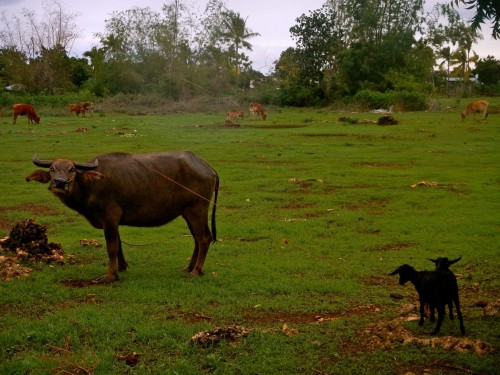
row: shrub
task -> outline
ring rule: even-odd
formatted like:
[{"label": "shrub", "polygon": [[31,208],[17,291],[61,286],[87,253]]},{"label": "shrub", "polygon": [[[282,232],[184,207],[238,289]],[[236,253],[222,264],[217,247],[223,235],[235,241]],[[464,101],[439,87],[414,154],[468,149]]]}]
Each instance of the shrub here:
[{"label": "shrub", "polygon": [[377,91],[367,90],[361,90],[354,95],[353,100],[356,104],[356,105],[368,110],[372,109],[387,108],[391,105],[389,99],[389,95],[386,93],[382,93]]},{"label": "shrub", "polygon": [[366,110],[370,110],[384,108],[389,108],[393,106],[399,110],[414,111],[422,110],[428,108],[427,99],[424,94],[414,91],[388,91],[383,93],[381,92],[369,90],[361,90],[353,96],[352,100],[354,101],[357,106]]},{"label": "shrub", "polygon": [[392,101],[391,105],[393,105],[397,108],[403,109],[407,111],[415,111],[424,110],[428,108],[428,104],[427,97],[423,94],[415,91],[411,92],[407,91],[392,92]]}]

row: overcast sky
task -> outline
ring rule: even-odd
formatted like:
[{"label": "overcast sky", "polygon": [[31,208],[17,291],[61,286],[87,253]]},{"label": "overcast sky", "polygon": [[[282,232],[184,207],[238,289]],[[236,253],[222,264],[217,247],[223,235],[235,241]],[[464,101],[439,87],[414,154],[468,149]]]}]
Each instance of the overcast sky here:
[{"label": "overcast sky", "polygon": [[[254,32],[258,32],[260,36],[248,40],[253,46],[253,52],[246,51],[253,63],[254,69],[267,73],[272,70],[274,61],[278,59],[282,51],[295,44],[289,33],[290,27],[296,24],[296,18],[312,10],[319,9],[326,0],[225,0],[228,8],[240,13],[242,17],[247,19],[247,26]],[[80,31],[81,37],[76,42],[70,54],[72,56],[80,56],[85,51],[90,50],[92,46],[98,45],[98,40],[93,37],[93,33],[105,31],[105,19],[109,19],[114,11],[123,11],[137,6],[142,7],[149,7],[153,10],[160,12],[167,0],[58,0],[66,13],[79,14],[74,20]],[[52,0],[0,0],[0,12],[5,11],[9,14],[19,14],[23,8],[34,9],[39,18],[43,15],[42,4]],[[490,26],[483,26],[484,39],[472,48],[481,58],[491,54],[500,60],[500,41],[495,41],[490,37],[491,31]],[[185,0],[189,4],[193,4],[193,9],[203,10],[207,0]],[[430,7],[439,0],[427,0],[426,8]],[[449,0],[440,0],[444,2]]]}]

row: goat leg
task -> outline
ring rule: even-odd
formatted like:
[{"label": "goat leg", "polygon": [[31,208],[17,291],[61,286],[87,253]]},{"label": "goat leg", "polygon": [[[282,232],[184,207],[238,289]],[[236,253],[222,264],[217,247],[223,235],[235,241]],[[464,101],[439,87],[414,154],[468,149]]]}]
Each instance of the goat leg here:
[{"label": "goat leg", "polygon": [[433,332],[432,331],[432,335],[436,335],[439,333],[442,323],[444,319],[445,311],[445,307],[444,305],[440,305],[436,307],[436,308],[438,312],[438,320],[435,328]]},{"label": "goat leg", "polygon": [[423,326],[424,322],[425,305],[426,304],[422,303],[422,299],[420,297],[421,302],[420,303],[420,315],[419,326]]}]

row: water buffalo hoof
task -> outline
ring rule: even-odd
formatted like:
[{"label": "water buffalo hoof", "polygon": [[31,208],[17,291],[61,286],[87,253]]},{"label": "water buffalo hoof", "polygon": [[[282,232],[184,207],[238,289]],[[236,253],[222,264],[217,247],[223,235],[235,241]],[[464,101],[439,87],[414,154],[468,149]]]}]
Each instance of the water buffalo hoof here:
[{"label": "water buffalo hoof", "polygon": [[106,274],[104,275],[93,280],[92,279],[92,283],[97,284],[109,284],[113,282],[118,280],[118,276]]},{"label": "water buffalo hoof", "polygon": [[127,267],[128,269],[128,263],[125,262],[124,264],[119,264],[118,269],[119,272],[123,272],[126,271]]},{"label": "water buffalo hoof", "polygon": [[195,268],[188,274],[191,276],[195,277],[199,276],[203,276],[203,272],[199,270],[196,268]]}]

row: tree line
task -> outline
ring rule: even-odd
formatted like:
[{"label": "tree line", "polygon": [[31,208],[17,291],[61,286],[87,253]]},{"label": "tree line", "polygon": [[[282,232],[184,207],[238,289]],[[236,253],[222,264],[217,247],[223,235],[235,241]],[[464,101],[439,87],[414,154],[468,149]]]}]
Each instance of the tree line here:
[{"label": "tree line", "polygon": [[[437,4],[430,12],[424,12],[424,0],[327,0],[322,7],[300,16],[289,30],[297,46],[283,51],[268,76],[254,70],[247,54],[252,48],[251,40],[260,35],[247,27],[246,17],[228,8],[224,0],[209,0],[199,14],[183,0],[168,0],[159,13],[148,7],[136,7],[112,14],[105,22],[105,31],[96,35],[100,43],[79,57],[68,57],[78,36],[77,15],[67,12],[57,0],[45,4],[42,20],[32,11],[25,9],[18,15],[1,14],[3,28],[0,32],[0,84],[12,91],[19,90],[34,94],[56,94],[70,92],[85,92],[98,98],[121,94],[156,95],[173,101],[200,95],[240,95],[252,86],[252,97],[262,102],[280,105],[324,105],[335,101],[355,98],[369,106],[378,106],[397,102],[407,109],[421,109],[425,104],[425,97],[432,93],[465,95],[479,91],[490,95],[500,93],[500,62],[493,57],[480,58],[471,48],[481,37],[478,27],[461,18],[456,8],[450,3]],[[493,36],[498,36],[498,24],[494,24]],[[485,0],[465,0],[479,5]],[[483,19],[490,17],[492,13],[484,13]]]}]

